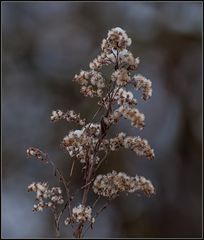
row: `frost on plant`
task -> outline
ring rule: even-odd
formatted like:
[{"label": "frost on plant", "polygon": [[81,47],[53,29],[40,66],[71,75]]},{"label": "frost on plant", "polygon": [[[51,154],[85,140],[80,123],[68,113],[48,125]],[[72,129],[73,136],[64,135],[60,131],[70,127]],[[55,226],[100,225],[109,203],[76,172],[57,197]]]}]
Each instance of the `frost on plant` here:
[{"label": "frost on plant", "polygon": [[[132,42],[123,29],[117,27],[108,31],[107,39],[103,39],[101,46],[101,52],[89,65],[89,70],[82,70],[74,76],[73,81],[79,84],[80,92],[86,97],[95,98],[99,107],[94,116],[90,116],[91,123],[73,110],[65,111],[59,110],[54,110],[50,118],[53,123],[62,120],[78,124],[78,128],[69,132],[62,140],[61,144],[68,153],[72,162],[70,173],[64,176],[52,160],[49,159],[47,154],[36,148],[27,148],[27,157],[35,157],[43,163],[53,167],[62,187],[49,187],[48,183],[35,182],[28,186],[28,190],[36,193],[36,202],[33,207],[33,211],[43,211],[46,207],[52,211],[54,218],[56,233],[58,237],[60,233],[59,223],[62,222],[67,226],[71,226],[73,230],[73,236],[77,238],[83,237],[87,230],[92,227],[98,215],[107,207],[110,202],[124,192],[129,193],[140,192],[148,196],[155,194],[155,189],[151,181],[142,176],[129,176],[123,172],[117,172],[111,169],[110,173],[103,175],[99,174],[99,168],[111,151],[115,151],[123,149],[127,149],[131,150],[140,156],[143,156],[150,160],[154,159],[154,151],[149,144],[147,140],[139,136],[128,136],[123,132],[118,133],[116,136],[108,137],[108,132],[113,125],[119,124],[119,120],[123,118],[130,122],[131,126],[142,130],[145,125],[145,116],[137,107],[138,102],[134,95],[134,91],[141,91],[141,99],[148,100],[152,94],[152,85],[151,81],[140,74],[133,74],[138,68],[139,62],[139,58],[135,58],[132,53],[128,50]],[[70,184],[72,180],[72,175],[76,161],[81,167],[81,188],[71,193]],[[112,65],[112,72],[109,78],[105,79],[101,70],[108,65]],[[98,201],[102,198],[106,199],[107,203],[102,208],[97,208]],[[91,191],[95,193],[96,199],[94,203],[90,203],[89,194]],[[77,194],[82,197],[80,203],[75,202]],[[100,122],[93,122],[99,114],[101,118]],[[133,92],[126,88],[130,86],[133,90]]]}]

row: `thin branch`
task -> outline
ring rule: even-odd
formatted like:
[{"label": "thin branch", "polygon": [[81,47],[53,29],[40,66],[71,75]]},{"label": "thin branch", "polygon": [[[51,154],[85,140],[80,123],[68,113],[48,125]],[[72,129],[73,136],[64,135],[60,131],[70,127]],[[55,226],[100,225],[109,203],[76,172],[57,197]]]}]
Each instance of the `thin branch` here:
[{"label": "thin branch", "polygon": [[107,157],[107,155],[108,155],[110,151],[107,151],[102,159],[101,159],[96,168],[95,171],[96,172],[104,161]]},{"label": "thin branch", "polygon": [[92,209],[94,209],[98,201],[100,200],[101,196],[99,195],[97,199],[95,201],[92,206]]},{"label": "thin branch", "polygon": [[67,196],[68,206],[69,215],[71,216],[71,207],[70,205],[71,201],[70,192],[68,186],[71,182],[70,180],[67,184],[67,182],[58,168],[57,169],[53,161],[49,160],[51,161],[49,161],[52,166],[53,166],[54,170],[58,175],[62,181],[66,191]]},{"label": "thin branch", "polygon": [[52,210],[54,217],[55,230],[55,234],[57,238],[60,237],[59,224],[58,215],[55,209],[52,209]]},{"label": "thin branch", "polygon": [[82,186],[80,190],[84,189],[85,188],[89,185],[95,180],[93,178],[91,181],[86,184]]},{"label": "thin branch", "polygon": [[[69,201],[67,200],[64,206],[61,211],[57,214],[57,213],[54,208],[53,212],[55,220],[55,227],[56,237],[60,237],[60,229],[59,227],[60,219],[62,215],[69,203]],[[73,225],[71,225],[72,227],[73,229]]]},{"label": "thin branch", "polygon": [[63,208],[58,215],[58,223],[63,213],[68,205],[69,201],[67,200]]},{"label": "thin branch", "polygon": [[[82,199],[82,205],[86,206],[87,197],[88,199],[88,194],[90,189],[90,185],[91,185],[89,182],[92,176],[94,167],[95,161],[90,162],[90,166],[85,173],[86,174],[86,182],[84,191]],[[114,90],[116,83],[114,82],[112,87],[109,93],[107,94],[106,95],[105,99],[109,98],[109,105],[107,111],[105,115],[107,117],[110,113],[112,110],[111,106],[112,104],[114,92]],[[107,130],[109,129],[111,125],[107,127],[106,127],[103,133],[101,132],[100,138],[98,140],[95,146],[93,151],[94,153],[94,158],[96,157],[102,141],[106,135],[107,134]],[[75,232],[74,231],[74,236],[79,237],[81,237],[81,234],[83,230],[83,225],[80,223],[77,228]],[[115,69],[116,71],[118,68],[118,51],[117,53]],[[96,116],[99,111],[103,106],[103,104],[96,113],[93,118]],[[106,207],[107,206],[103,207],[101,211],[106,208]],[[88,127],[90,127],[90,123]],[[92,225],[93,224],[89,225],[92,226]]]},{"label": "thin branch", "polygon": [[[111,202],[111,200],[110,200],[100,208],[96,213],[94,217],[96,219],[101,212],[106,209]],[[85,229],[83,234],[82,235],[82,239],[84,236],[90,228],[91,226],[92,228],[93,223],[89,223],[89,224],[86,229]]]},{"label": "thin branch", "polygon": [[83,236],[81,236],[84,225],[84,222],[81,222],[73,234],[73,236],[77,238],[81,238]]},{"label": "thin branch", "polygon": [[85,129],[88,130],[90,126],[92,123],[92,122],[95,118],[102,108],[104,106],[100,106],[95,113],[92,118],[87,128]]},{"label": "thin branch", "polygon": [[72,163],[71,169],[70,172],[70,176],[69,174],[70,178],[72,175],[75,163],[75,159],[76,160],[75,158]]}]

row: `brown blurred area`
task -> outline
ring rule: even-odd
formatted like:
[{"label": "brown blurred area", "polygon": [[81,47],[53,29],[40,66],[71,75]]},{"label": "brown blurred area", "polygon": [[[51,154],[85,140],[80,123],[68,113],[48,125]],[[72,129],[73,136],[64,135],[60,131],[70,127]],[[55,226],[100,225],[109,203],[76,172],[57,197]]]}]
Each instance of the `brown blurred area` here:
[{"label": "brown blurred area", "polygon": [[[151,180],[157,189],[157,195],[147,198],[133,194],[116,199],[111,206],[98,217],[93,230],[88,232],[87,237],[127,237],[131,238],[152,237],[193,238],[202,236],[202,45],[202,20],[203,14],[201,2],[124,2],[2,2],[2,8],[2,101],[2,181],[2,233],[4,238],[17,238],[54,237],[53,220],[48,212],[32,213],[34,195],[27,192],[27,185],[34,181],[48,181],[52,185],[58,184],[52,173],[52,169],[46,168],[38,162],[26,158],[26,149],[32,145],[46,151],[66,175],[71,164],[70,158],[60,148],[60,142],[69,131],[77,126],[63,122],[52,124],[49,119],[52,109],[73,109],[89,119],[97,108],[96,101],[83,97],[79,92],[79,86],[72,82],[73,76],[82,69],[86,70],[90,61],[100,53],[100,45],[108,30],[114,27],[122,27],[132,39],[132,45],[130,49],[141,61],[138,72],[151,79],[153,84],[153,97],[147,102],[139,101],[138,108],[145,113],[147,127],[142,131],[132,128],[127,121],[122,121],[120,127],[113,130],[113,135],[122,130],[131,135],[139,135],[147,139],[155,151],[156,158],[153,162],[136,156],[132,152],[124,151],[112,153],[100,172],[105,173],[113,169],[126,172],[130,175],[142,175]],[[62,226],[62,237],[72,237],[70,229]],[[73,187],[77,187],[80,182],[78,166]]]}]

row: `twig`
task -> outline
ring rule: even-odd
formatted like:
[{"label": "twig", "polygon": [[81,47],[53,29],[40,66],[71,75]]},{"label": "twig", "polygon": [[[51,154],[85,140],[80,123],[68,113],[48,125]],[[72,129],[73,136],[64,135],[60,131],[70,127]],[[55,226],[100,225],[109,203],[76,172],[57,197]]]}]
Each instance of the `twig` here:
[{"label": "twig", "polygon": [[92,123],[92,122],[95,118],[102,108],[104,106],[100,106],[95,113],[92,118],[87,128],[84,129],[84,131],[89,129],[89,128]]},{"label": "twig", "polygon": [[84,189],[85,188],[89,185],[95,180],[93,178],[91,181],[86,184],[82,186],[80,190]]},{"label": "twig", "polygon": [[108,154],[109,154],[109,151],[107,151],[104,156],[98,164],[95,170],[95,172],[96,172],[104,161],[106,159]]},{"label": "twig", "polygon": [[[56,237],[60,237],[60,230],[59,225],[60,219],[69,202],[70,201],[67,201],[64,206],[63,208],[59,213],[58,215],[57,212],[54,210],[53,212],[55,220],[55,227]],[[73,228],[73,225],[72,226]]]},{"label": "twig", "polygon": [[60,212],[58,216],[58,221],[59,221],[64,211],[68,205],[69,201],[67,200],[63,208]]},{"label": "twig", "polygon": [[81,238],[81,236],[84,224],[85,223],[81,222],[73,234],[73,236],[77,238]]},{"label": "twig", "polygon": [[[94,217],[96,219],[101,212],[107,208],[107,207],[111,202],[111,200],[109,200],[106,204],[101,207],[96,213]],[[82,235],[82,239],[86,233],[89,229],[91,226],[92,228],[93,223],[89,223],[89,224],[86,229],[85,229],[83,234]]]},{"label": "twig", "polygon": [[70,180],[68,183],[67,183],[59,169],[55,167],[55,163],[54,165],[53,161],[49,160],[51,161],[49,161],[52,166],[53,166],[54,170],[58,175],[59,177],[60,175],[60,180],[62,180],[64,186],[66,191],[68,204],[68,208],[69,216],[71,216],[71,207],[70,205],[71,201],[70,192],[68,186],[71,182]]},{"label": "twig", "polygon": [[52,209],[54,217],[55,229],[55,234],[57,238],[60,237],[59,224],[58,214],[56,213],[55,209]]},{"label": "twig", "polygon": [[76,160],[75,158],[72,163],[71,169],[70,172],[70,178],[72,175],[75,163],[75,159]]},{"label": "twig", "polygon": [[94,209],[94,208],[99,200],[100,200],[101,196],[99,195],[97,199],[95,201],[92,206],[92,209]]}]

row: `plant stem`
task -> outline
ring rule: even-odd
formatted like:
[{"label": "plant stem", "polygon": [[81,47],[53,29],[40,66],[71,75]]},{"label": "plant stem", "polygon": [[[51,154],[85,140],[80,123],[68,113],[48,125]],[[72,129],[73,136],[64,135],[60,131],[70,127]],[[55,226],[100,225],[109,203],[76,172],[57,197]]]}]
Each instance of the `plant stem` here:
[{"label": "plant stem", "polygon": [[[86,176],[85,186],[86,186],[83,193],[82,201],[82,205],[85,206],[86,206],[87,199],[91,184],[89,184],[90,181],[94,170],[94,166],[95,162],[94,159],[97,155],[102,141],[107,134],[107,130],[109,129],[111,125],[104,128],[103,134],[101,131],[101,135],[96,144],[94,150],[94,156],[92,161],[89,160],[89,167],[86,173],[84,174],[88,174],[84,176]],[[106,98],[106,99],[109,98],[109,104],[105,117],[109,117],[108,116],[112,110],[112,108],[111,107],[114,96],[113,97],[114,93],[115,83],[114,83],[111,90],[107,93]],[[73,232],[74,237],[79,238],[81,238],[84,225],[84,224],[82,221],[78,226],[74,233]],[[117,51],[116,61],[115,70],[119,69],[118,68],[118,53]],[[103,107],[101,106],[96,113],[93,118],[94,119],[95,117],[101,109]],[[102,117],[101,124],[102,124],[103,119]],[[88,127],[90,127],[91,123],[90,123]]]}]

